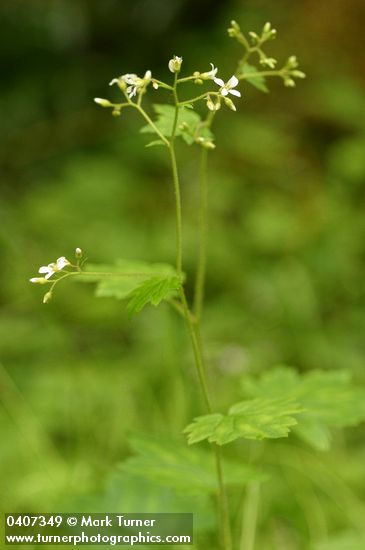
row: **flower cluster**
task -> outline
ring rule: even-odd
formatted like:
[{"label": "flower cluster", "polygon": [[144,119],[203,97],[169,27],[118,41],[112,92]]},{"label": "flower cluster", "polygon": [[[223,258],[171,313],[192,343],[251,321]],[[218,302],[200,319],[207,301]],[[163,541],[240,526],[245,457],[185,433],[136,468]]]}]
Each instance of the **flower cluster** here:
[{"label": "flower cluster", "polygon": [[[59,257],[56,261],[44,266],[41,266],[37,272],[44,276],[40,277],[32,277],[30,280],[31,283],[43,285],[48,283],[51,284],[51,288],[44,296],[43,303],[48,303],[52,296],[52,291],[57,282],[61,279],[73,273],[81,271],[80,262],[82,258],[82,250],[78,246],[75,250],[76,265],[73,265],[65,256]],[[75,270],[63,272],[67,267],[73,268]],[[62,272],[65,273],[61,277],[56,277]]]},{"label": "flower cluster", "polygon": [[126,74],[121,76],[117,78],[112,79],[109,84],[111,86],[117,84],[122,91],[126,91],[127,94],[130,99],[137,95],[137,93],[144,93],[146,89],[152,78],[152,74],[150,70],[147,70],[143,78],[139,77],[135,74]]},{"label": "flower cluster", "polygon": [[66,267],[71,265],[70,261],[63,256],[56,260],[56,262],[51,263],[46,266],[41,266],[37,272],[45,275],[42,277],[34,277],[30,279],[30,282],[40,284],[44,284],[55,274],[62,270]]}]

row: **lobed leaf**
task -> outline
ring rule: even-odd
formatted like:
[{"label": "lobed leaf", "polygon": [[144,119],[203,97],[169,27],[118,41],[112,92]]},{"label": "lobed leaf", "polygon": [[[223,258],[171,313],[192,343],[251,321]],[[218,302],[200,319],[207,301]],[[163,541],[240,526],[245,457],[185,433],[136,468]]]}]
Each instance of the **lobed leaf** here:
[{"label": "lobed leaf", "polygon": [[155,306],[159,305],[161,301],[172,295],[170,294],[180,289],[182,283],[180,278],[176,276],[171,277],[165,276],[160,276],[148,279],[140,284],[133,291],[130,295],[130,300],[128,303],[127,308],[128,312],[131,317],[138,313],[149,303]]},{"label": "lobed leaf", "polygon": [[346,371],[325,371],[317,370],[301,375],[293,369],[285,367],[280,367],[266,373],[260,379],[246,378],[242,382],[245,393],[251,397],[264,398],[269,396],[279,398],[292,398],[299,402],[305,411],[298,418],[299,422],[295,429],[298,435],[317,448],[324,450],[329,448],[330,442],[330,428],[337,427],[354,426],[365,419],[365,394],[364,390],[355,386],[351,382],[351,374]]},{"label": "lobed leaf", "polygon": [[[157,439],[147,436],[134,436],[130,441],[132,448],[136,454],[124,462],[120,467],[123,472],[172,488],[184,493],[203,493],[210,494],[218,491],[217,483],[216,468],[211,452],[197,448],[192,449],[170,440]],[[230,460],[224,460],[224,466],[226,482],[230,485],[241,485],[253,481],[262,481],[266,479],[262,473],[253,467]]]},{"label": "lobed leaf", "polygon": [[76,278],[82,282],[97,283],[96,292],[96,297],[111,297],[119,299],[130,299],[127,307],[130,315],[137,313],[147,304],[157,305],[174,291],[179,289],[181,285],[181,281],[176,275],[176,270],[171,266],[167,264],[152,264],[140,261],[118,260],[115,265],[99,265],[89,264],[82,274]]},{"label": "lobed leaf", "polygon": [[295,416],[302,412],[302,408],[294,399],[279,399],[261,398],[238,403],[232,406],[227,415],[217,414],[210,414],[196,418],[184,431],[188,436],[189,444],[196,443],[205,439],[212,443],[214,442],[220,445],[226,444],[240,438],[260,440],[266,438],[274,438],[287,437],[290,430],[297,422]]},{"label": "lobed leaf", "polygon": [[[269,90],[266,84],[266,80],[265,76],[255,73],[260,73],[260,70],[256,67],[247,63],[239,64],[238,70],[237,77],[241,79],[245,75],[245,80],[259,90],[268,94]],[[249,76],[252,74],[255,76]]]}]

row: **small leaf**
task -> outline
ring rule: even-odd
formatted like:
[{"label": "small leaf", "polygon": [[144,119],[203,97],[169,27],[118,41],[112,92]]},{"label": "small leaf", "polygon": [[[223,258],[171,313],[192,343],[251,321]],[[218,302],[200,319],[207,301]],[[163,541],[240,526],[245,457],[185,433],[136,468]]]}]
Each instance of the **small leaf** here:
[{"label": "small leaf", "polygon": [[305,410],[298,418],[298,425],[295,429],[298,435],[317,448],[324,450],[329,448],[330,436],[329,428],[336,427],[354,426],[365,419],[365,391],[351,384],[351,374],[346,371],[323,371],[317,370],[301,375],[294,370],[286,367],[280,367],[266,373],[260,379],[246,378],[242,382],[245,393],[251,397],[264,398],[269,397],[296,399]]},{"label": "small leaf", "polygon": [[289,399],[270,399],[262,398],[238,403],[231,407],[227,415],[217,414],[212,414],[196,418],[184,431],[188,436],[189,445],[206,439],[210,442],[214,442],[220,445],[226,444],[239,438],[256,439],[287,437],[291,427],[297,424],[295,416],[303,411],[296,401]]},{"label": "small leaf", "polygon": [[166,144],[160,139],[156,140],[155,140],[149,143],[144,147],[148,148],[146,147],[161,146],[166,146]]},{"label": "small leaf", "polygon": [[167,298],[171,293],[180,289],[181,285],[181,280],[178,276],[170,277],[160,277],[151,278],[139,284],[137,288],[133,290],[130,296],[131,298],[127,305],[127,309],[130,317],[131,317],[138,313],[149,303],[155,306],[159,305],[161,301]]},{"label": "small leaf", "polygon": [[[259,90],[268,94],[269,90],[266,84],[266,80],[265,76],[256,73],[260,73],[260,71],[258,68],[247,63],[243,63],[245,64],[240,65],[238,71],[238,78],[245,76],[245,80]],[[256,74],[253,76],[246,76],[251,74]]]}]

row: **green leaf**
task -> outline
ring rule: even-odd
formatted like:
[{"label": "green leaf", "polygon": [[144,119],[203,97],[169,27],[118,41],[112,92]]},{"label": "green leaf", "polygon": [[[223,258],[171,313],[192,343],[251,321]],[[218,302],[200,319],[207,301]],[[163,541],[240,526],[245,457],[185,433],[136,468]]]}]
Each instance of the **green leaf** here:
[{"label": "green leaf", "polygon": [[128,313],[131,317],[138,313],[149,303],[155,306],[159,305],[161,301],[167,298],[175,291],[179,290],[181,287],[181,280],[178,276],[168,277],[155,277],[148,279],[140,284],[130,295],[131,298],[127,306]]},{"label": "green leaf", "polygon": [[137,304],[139,308],[144,282],[160,280],[160,285],[149,284],[151,296],[146,303],[150,302],[156,305],[164,298],[163,294],[169,288],[176,285],[176,271],[171,265],[158,263],[154,264],[140,261],[122,260],[118,260],[115,265],[106,265],[88,264],[82,274],[77,277],[77,280],[90,283],[97,283],[96,292],[96,297],[111,297],[119,299],[131,298],[132,306],[135,299]]},{"label": "green leaf", "polygon": [[297,400],[305,410],[298,418],[298,425],[295,429],[298,435],[317,448],[323,450],[329,448],[330,438],[329,428],[337,427],[354,426],[365,419],[365,394],[364,390],[355,386],[351,382],[351,374],[346,371],[324,371],[316,370],[300,376],[295,370],[285,367],[279,367],[265,374],[260,379],[246,378],[242,382],[245,393],[251,397],[264,398],[269,396],[279,398],[291,398]]},{"label": "green leaf", "polygon": [[301,413],[302,409],[297,402],[292,399],[271,399],[263,398],[240,402],[232,406],[227,415],[217,414],[212,414],[199,417],[183,431],[188,434],[189,445],[206,439],[210,442],[214,442],[220,445],[226,444],[240,438],[260,440],[266,438],[274,438],[287,437],[291,427],[298,423],[294,415]]},{"label": "green leaf", "polygon": [[[199,114],[193,110],[191,105],[179,108],[179,111],[175,135],[183,138],[188,145],[193,144],[197,138],[202,137],[206,139],[213,140],[213,136],[210,130],[203,126],[201,128],[201,118]],[[155,123],[157,127],[164,136],[168,138],[171,137],[174,124],[175,112],[175,107],[170,105],[160,104],[154,104],[153,108],[157,116]],[[154,133],[153,129],[149,124],[139,130],[143,133]]]},{"label": "green leaf", "polygon": [[[268,93],[270,91],[266,85],[266,78],[262,75],[256,73],[260,73],[260,70],[256,67],[247,63],[239,65],[237,77],[241,79],[244,75],[246,81],[262,92]],[[249,75],[255,73],[256,76],[249,76]]]},{"label": "green leaf", "polygon": [[[136,454],[124,462],[120,467],[123,472],[163,485],[184,493],[204,493],[209,494],[218,492],[216,466],[211,451],[196,448],[192,449],[175,441],[157,439],[145,436],[133,436],[130,441],[132,448]],[[230,485],[242,485],[252,481],[262,481],[266,479],[264,475],[253,467],[230,460],[225,460],[224,465],[226,483]]]},{"label": "green leaf", "polygon": [[[136,510],[146,513],[194,513],[194,532],[200,533],[213,530],[215,525],[216,515],[213,502],[209,494],[195,494],[193,499],[191,493],[187,494],[175,490],[171,487],[162,486],[138,475],[128,474],[120,469],[116,469],[109,477],[107,481],[104,510],[117,512],[121,510],[126,513],[135,513]],[[137,549],[144,548],[148,549],[148,546],[142,546],[138,545]]]}]

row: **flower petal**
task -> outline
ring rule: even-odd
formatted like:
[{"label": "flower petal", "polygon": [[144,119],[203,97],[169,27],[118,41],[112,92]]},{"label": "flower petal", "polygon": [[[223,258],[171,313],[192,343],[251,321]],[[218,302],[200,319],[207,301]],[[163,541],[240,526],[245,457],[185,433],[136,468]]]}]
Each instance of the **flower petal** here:
[{"label": "flower petal", "polygon": [[232,88],[236,87],[238,85],[239,81],[235,75],[233,75],[228,81],[226,85],[227,87]]},{"label": "flower petal", "polygon": [[240,97],[241,97],[241,93],[237,90],[230,90],[229,93],[235,96]]},{"label": "flower petal", "polygon": [[225,85],[224,81],[222,79],[218,78],[215,78],[213,79],[216,84],[222,87],[223,86]]},{"label": "flower petal", "polygon": [[68,265],[70,265],[70,263],[65,257],[61,257],[57,259],[57,261],[56,266],[58,270],[61,270]]},{"label": "flower petal", "polygon": [[227,89],[228,88],[223,87],[222,92],[221,90],[221,95],[223,96],[227,96],[229,92]]}]

